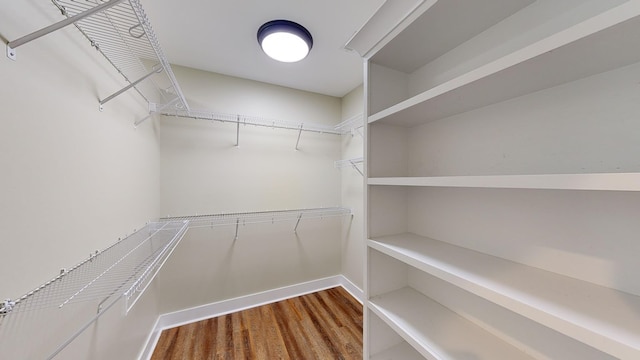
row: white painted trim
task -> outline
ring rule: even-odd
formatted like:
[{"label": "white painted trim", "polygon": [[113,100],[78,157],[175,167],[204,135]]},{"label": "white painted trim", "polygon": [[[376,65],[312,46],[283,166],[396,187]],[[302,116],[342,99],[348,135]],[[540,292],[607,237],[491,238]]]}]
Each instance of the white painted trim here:
[{"label": "white painted trim", "polygon": [[162,330],[215,317],[287,299],[335,287],[341,286],[362,304],[364,296],[363,291],[343,275],[329,277],[261,292],[191,308],[160,315],[156,321],[154,328],[149,335],[145,346],[140,355],[139,360],[149,360],[158,341]]},{"label": "white painted trim", "polygon": [[146,340],[145,345],[137,359],[140,360],[150,360],[154,350],[160,337],[161,331],[158,327],[158,325],[161,315],[156,320],[154,325]]},{"label": "white painted trim", "polygon": [[362,304],[364,303],[364,293],[362,289],[361,289],[352,282],[349,279],[342,275],[340,275],[340,286],[341,286],[348,292],[358,301]]}]

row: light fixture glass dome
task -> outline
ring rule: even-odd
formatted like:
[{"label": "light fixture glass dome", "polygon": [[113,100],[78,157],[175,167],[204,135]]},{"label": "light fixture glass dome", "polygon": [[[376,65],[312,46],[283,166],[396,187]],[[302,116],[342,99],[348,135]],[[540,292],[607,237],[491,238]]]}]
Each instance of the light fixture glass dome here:
[{"label": "light fixture glass dome", "polygon": [[313,46],[313,40],[309,31],[302,26],[294,22],[286,20],[273,20],[262,25],[258,30],[257,37],[263,51],[270,57],[278,61],[285,62],[296,62],[305,58]]}]

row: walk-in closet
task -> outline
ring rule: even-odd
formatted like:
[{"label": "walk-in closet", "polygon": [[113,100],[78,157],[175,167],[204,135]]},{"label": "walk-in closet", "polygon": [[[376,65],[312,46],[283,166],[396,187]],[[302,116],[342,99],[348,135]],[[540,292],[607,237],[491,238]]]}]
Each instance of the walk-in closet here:
[{"label": "walk-in closet", "polygon": [[639,221],[640,209],[640,0],[368,0],[308,2],[292,1],[0,0],[0,35],[6,47],[0,71],[0,359],[50,360],[303,359],[368,359],[385,360],[640,359]]}]

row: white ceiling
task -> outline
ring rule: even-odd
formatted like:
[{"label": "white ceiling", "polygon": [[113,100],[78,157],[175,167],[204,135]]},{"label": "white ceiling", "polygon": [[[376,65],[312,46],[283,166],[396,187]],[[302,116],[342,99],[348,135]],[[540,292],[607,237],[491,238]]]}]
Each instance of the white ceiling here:
[{"label": "white ceiling", "polygon": [[[344,50],[344,45],[353,35],[375,12],[385,0],[190,0],[173,1],[169,0],[140,0],[156,33],[162,48],[169,61],[173,64],[280,85],[333,96],[341,97],[362,83],[362,61],[358,53]],[[275,19],[286,19],[300,23],[310,31],[314,39],[313,48],[307,58],[297,63],[279,63],[268,58],[261,50],[256,39],[257,30],[263,23]]]}]

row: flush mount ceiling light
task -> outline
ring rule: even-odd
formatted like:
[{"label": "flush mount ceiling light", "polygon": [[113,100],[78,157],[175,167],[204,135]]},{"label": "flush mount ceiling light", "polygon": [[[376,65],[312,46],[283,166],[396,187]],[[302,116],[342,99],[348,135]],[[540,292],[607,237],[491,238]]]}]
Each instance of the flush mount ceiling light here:
[{"label": "flush mount ceiling light", "polygon": [[286,20],[273,20],[262,25],[259,29],[257,35],[258,41],[263,51],[270,57],[278,61],[285,62],[296,62],[305,58],[313,46],[313,40],[311,35],[308,30],[299,24]]}]

